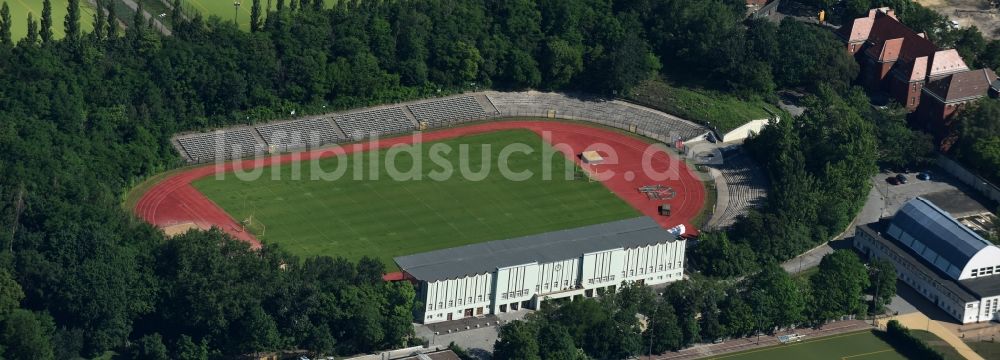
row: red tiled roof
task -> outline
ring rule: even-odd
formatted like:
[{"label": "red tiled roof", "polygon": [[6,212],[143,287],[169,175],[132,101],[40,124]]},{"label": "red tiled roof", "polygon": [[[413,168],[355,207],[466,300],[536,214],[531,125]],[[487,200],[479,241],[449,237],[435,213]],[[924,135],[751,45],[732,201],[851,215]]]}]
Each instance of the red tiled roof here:
[{"label": "red tiled roof", "polygon": [[[902,60],[911,61],[916,58],[922,56],[930,56],[940,49],[930,41],[920,36],[915,32],[901,23],[893,17],[878,13],[875,18],[873,26],[870,34],[868,40],[877,45],[881,44],[889,40],[902,38],[902,45],[899,51],[899,56]],[[878,58],[879,53],[868,53],[874,58]]]},{"label": "red tiled roof", "polygon": [[953,49],[936,51],[928,67],[928,76],[933,77],[955,72],[960,71],[968,70],[967,66],[957,51]]},{"label": "red tiled roof", "polygon": [[926,73],[928,66],[928,56],[922,56],[915,59],[912,64],[909,76],[909,81],[923,81],[926,77]]},{"label": "red tiled roof", "polygon": [[838,30],[838,34],[849,42],[862,42],[868,39],[870,33],[874,22],[874,18],[868,17],[863,18],[858,18],[854,20],[851,26],[843,26]]},{"label": "red tiled roof", "polygon": [[992,82],[997,81],[997,74],[989,69],[978,69],[965,71],[948,75],[928,82],[925,89],[933,95],[944,102],[950,102],[974,98],[986,95]]}]

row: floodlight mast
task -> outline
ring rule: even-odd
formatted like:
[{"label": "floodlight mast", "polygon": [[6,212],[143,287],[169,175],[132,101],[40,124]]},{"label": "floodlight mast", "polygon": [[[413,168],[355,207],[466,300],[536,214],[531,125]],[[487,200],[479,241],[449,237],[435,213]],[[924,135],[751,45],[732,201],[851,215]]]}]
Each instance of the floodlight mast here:
[{"label": "floodlight mast", "polygon": [[235,0],[233,4],[235,9],[234,16],[234,25],[235,23],[238,27],[238,12],[241,5],[241,1],[239,0]]}]

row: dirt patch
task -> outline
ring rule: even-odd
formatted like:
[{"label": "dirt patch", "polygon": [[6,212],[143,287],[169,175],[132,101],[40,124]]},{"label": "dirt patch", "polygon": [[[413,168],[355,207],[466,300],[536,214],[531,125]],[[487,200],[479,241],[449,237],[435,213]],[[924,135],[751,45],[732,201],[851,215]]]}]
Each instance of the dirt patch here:
[{"label": "dirt patch", "polygon": [[989,0],[916,0],[916,2],[941,14],[959,23],[959,27],[977,26],[986,38],[991,39],[1000,39],[1000,10],[992,6]]}]

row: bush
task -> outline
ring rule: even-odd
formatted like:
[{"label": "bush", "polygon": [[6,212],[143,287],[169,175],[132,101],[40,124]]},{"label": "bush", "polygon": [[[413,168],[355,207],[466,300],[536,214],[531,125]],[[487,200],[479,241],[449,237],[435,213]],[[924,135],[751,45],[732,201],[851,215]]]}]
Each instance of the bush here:
[{"label": "bush", "polygon": [[902,325],[897,320],[890,320],[887,325],[887,330],[884,334],[884,339],[888,342],[901,354],[907,358],[914,359],[943,360],[944,358],[942,354],[934,350],[924,342],[910,334],[909,329]]}]

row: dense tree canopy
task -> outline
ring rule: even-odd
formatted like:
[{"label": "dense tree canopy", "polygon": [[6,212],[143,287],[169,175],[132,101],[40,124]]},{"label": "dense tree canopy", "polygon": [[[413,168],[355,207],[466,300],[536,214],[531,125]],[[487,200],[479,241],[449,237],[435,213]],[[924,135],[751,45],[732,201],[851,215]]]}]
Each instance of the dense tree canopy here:
[{"label": "dense tree canopy", "polygon": [[995,183],[1000,183],[1000,101],[990,100],[979,101],[975,106],[965,109],[958,114],[955,120],[958,124],[958,141],[952,149],[953,154],[961,160],[966,166]]}]

